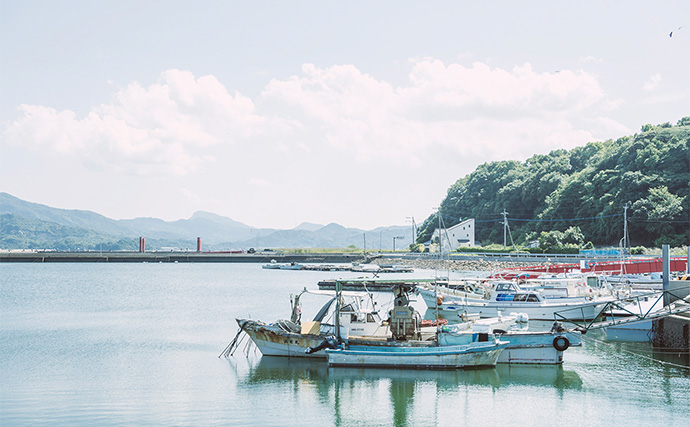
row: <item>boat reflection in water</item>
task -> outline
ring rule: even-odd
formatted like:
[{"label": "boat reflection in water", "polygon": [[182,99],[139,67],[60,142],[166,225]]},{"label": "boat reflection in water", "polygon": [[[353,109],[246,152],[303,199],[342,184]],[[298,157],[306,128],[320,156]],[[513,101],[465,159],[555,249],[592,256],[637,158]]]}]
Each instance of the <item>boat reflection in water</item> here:
[{"label": "boat reflection in water", "polygon": [[[247,375],[243,382],[247,384],[253,384],[284,382],[305,382],[312,385],[323,384],[330,386],[338,386],[348,383],[359,385],[363,383],[374,383],[382,381],[419,382],[436,384],[440,389],[452,389],[468,385],[488,386],[494,388],[499,388],[504,386],[521,385],[553,387],[571,389],[579,389],[582,385],[582,381],[576,372],[563,369],[563,365],[515,365],[499,364],[495,368],[470,370],[417,370],[378,368],[351,368],[329,367],[326,361],[268,356],[261,356],[259,360],[251,365]],[[227,359],[232,363],[232,359]]]},{"label": "boat reflection in water", "polygon": [[[307,401],[317,402],[322,412],[322,425],[432,425],[448,418],[448,411],[457,411],[460,405],[481,405],[499,404],[494,401],[498,390],[504,390],[511,396],[524,393],[549,394],[554,390],[559,394],[569,390],[581,390],[583,382],[576,372],[563,369],[562,365],[521,366],[499,365],[495,368],[467,370],[421,370],[373,368],[328,367],[327,361],[323,360],[260,356],[258,362],[254,359],[246,373],[239,374],[237,396],[245,396],[244,390],[253,395],[261,394],[263,390],[281,390],[281,406],[298,406]],[[469,403],[466,399],[483,404]],[[229,363],[239,363],[229,358]]]}]

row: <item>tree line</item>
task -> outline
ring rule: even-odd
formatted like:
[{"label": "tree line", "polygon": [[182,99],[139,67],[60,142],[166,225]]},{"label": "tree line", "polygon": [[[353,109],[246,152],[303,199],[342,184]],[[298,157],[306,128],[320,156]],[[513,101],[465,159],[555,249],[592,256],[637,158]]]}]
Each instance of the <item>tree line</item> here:
[{"label": "tree line", "polygon": [[[416,241],[422,243],[430,240],[440,221],[444,229],[469,218],[474,218],[476,223],[475,239],[483,244],[504,243],[503,214],[505,209],[512,241],[517,244],[559,236],[557,232],[571,240],[582,240],[596,245],[659,246],[666,243],[675,247],[687,245],[690,241],[690,117],[684,117],[675,124],[643,125],[640,133],[618,139],[591,143],[569,150],[559,149],[544,155],[535,155],[524,161],[500,161],[485,163],[451,185],[437,212],[428,217],[419,229]],[[623,241],[625,219],[628,234]]]}]

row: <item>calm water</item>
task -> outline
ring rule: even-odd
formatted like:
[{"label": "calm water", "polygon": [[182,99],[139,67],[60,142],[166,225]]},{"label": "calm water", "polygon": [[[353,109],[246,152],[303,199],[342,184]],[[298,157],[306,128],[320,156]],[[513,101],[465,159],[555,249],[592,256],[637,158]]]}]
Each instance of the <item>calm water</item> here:
[{"label": "calm water", "polygon": [[[649,346],[606,342],[601,334],[589,333],[583,347],[568,349],[563,367],[507,367],[468,371],[412,371],[330,368],[323,363],[261,357],[255,348],[242,345],[231,359],[217,358],[237,331],[235,316],[272,321],[289,316],[289,295],[307,286],[315,290],[318,279],[345,277],[346,273],[263,270],[255,264],[0,264],[0,425],[26,425],[166,425],[198,426],[205,425],[277,426],[438,425],[634,425],[690,426],[690,371],[658,360],[679,363],[677,355],[655,355],[652,359]],[[320,308],[316,306],[305,307],[305,315]]]}]

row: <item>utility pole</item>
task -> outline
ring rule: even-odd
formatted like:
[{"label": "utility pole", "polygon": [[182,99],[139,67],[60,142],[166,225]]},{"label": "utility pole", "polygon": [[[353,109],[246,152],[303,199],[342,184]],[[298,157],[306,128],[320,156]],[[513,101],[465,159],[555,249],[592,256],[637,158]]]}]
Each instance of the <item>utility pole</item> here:
[{"label": "utility pole", "polygon": [[442,256],[443,252],[442,240],[441,221],[441,211],[439,206],[438,213],[438,233],[439,247],[439,251]]},{"label": "utility pole", "polygon": [[410,244],[414,245],[416,238],[416,229],[415,231],[416,226],[414,218],[414,216],[406,218],[411,220],[412,234],[412,243]]},{"label": "utility pole", "polygon": [[508,212],[506,212],[505,207],[502,213],[503,217],[504,233],[504,250],[507,246],[507,235],[508,225],[507,218]]},{"label": "utility pole", "polygon": [[626,250],[629,243],[628,240],[627,221],[627,217],[628,203],[627,201],[624,207],[624,231],[623,241],[624,243],[623,248],[624,254]]}]

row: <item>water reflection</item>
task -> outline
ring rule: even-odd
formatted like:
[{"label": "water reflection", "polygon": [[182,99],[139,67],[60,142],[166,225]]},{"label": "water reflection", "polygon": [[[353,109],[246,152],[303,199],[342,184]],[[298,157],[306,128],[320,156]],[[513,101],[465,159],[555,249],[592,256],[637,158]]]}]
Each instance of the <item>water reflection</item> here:
[{"label": "water reflection", "polygon": [[408,370],[365,368],[329,368],[325,360],[319,361],[277,357],[262,356],[249,364],[248,369],[239,372],[238,384],[240,388],[251,389],[266,386],[281,388],[296,399],[303,399],[309,394],[326,411],[332,415],[334,425],[348,425],[364,422],[389,424],[392,419],[393,425],[413,425],[423,411],[425,419],[437,419],[440,409],[436,406],[449,399],[454,400],[460,395],[491,394],[500,389],[509,389],[515,386],[554,389],[559,395],[569,389],[581,390],[583,382],[577,372],[566,370],[561,366],[536,366],[500,365],[491,369],[463,370]]},{"label": "water reflection", "polygon": [[328,387],[350,387],[365,383],[390,382],[403,394],[408,388],[404,384],[431,383],[441,390],[456,388],[460,386],[471,385],[485,386],[495,388],[517,385],[523,385],[543,387],[555,387],[561,389],[581,389],[582,381],[577,372],[563,369],[563,365],[514,365],[500,364],[490,369],[450,370],[404,370],[400,369],[328,367],[327,362],[290,358],[262,356],[259,361],[250,367],[243,382],[247,384],[255,384],[281,382],[308,382],[314,385],[324,384]]}]

